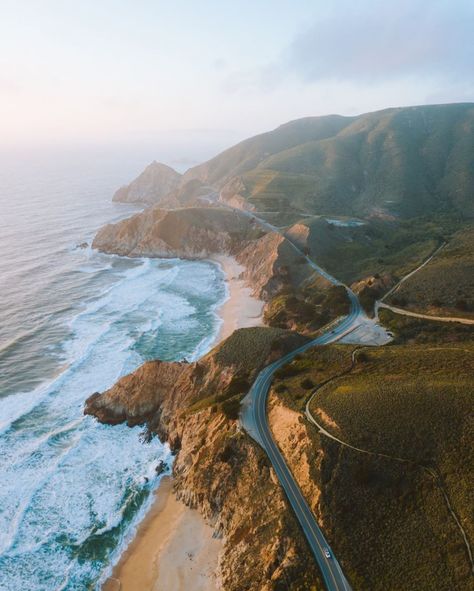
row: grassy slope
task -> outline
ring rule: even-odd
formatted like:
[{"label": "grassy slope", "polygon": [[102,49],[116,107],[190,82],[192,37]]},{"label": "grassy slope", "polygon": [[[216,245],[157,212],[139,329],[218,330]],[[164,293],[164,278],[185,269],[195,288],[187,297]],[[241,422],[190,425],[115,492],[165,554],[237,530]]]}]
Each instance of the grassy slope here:
[{"label": "grassy slope", "polygon": [[[446,239],[449,243],[432,261],[409,279],[388,299],[387,303],[435,315],[474,316],[474,226],[449,216],[439,216],[434,219],[421,218],[391,222],[376,220],[368,221],[365,225],[356,227],[338,227],[328,223],[324,217],[305,218],[287,230],[290,237],[304,247],[315,260],[335,276],[350,284],[367,277],[388,274],[396,281],[417,267]],[[377,298],[387,291],[388,287],[377,294]]]},{"label": "grassy slope", "polygon": [[421,262],[439,243],[447,227],[452,225],[451,220],[441,219],[437,221],[417,220],[402,220],[395,222],[372,220],[365,225],[356,227],[338,227],[329,223],[322,217],[302,219],[298,224],[308,228],[308,235],[304,245],[308,248],[311,256],[330,272],[344,281],[350,283],[371,275],[389,273],[401,277]]},{"label": "grassy slope", "polygon": [[[272,204],[276,196],[284,195],[287,202],[308,212],[348,215],[366,215],[379,207],[405,217],[425,215],[427,211],[446,211],[455,210],[469,216],[474,214],[471,189],[474,178],[474,108],[472,104],[415,107],[392,109],[360,116],[333,137],[310,141],[273,155],[259,164],[256,170],[243,178],[248,187],[248,198],[261,207],[266,203]],[[274,175],[270,182],[261,181]]]},{"label": "grassy slope", "polygon": [[207,162],[192,168],[184,175],[185,180],[192,178],[198,178],[210,184],[220,185],[227,179],[253,169],[263,160],[269,156],[311,140],[321,139],[335,135],[342,129],[353,121],[353,118],[334,115],[320,117],[310,117],[293,121],[282,125],[271,131],[247,139],[221,153]]},{"label": "grassy slope", "polygon": [[[320,513],[331,542],[341,557],[356,589],[432,590],[435,580],[437,590],[453,591],[467,589],[470,581],[468,563],[460,535],[448,513],[442,496],[432,480],[416,467],[341,449],[339,445],[321,436],[314,431],[312,437],[315,461],[321,451],[325,454],[319,471],[315,467],[312,476],[322,488]],[[370,350],[366,362],[357,364],[353,372],[323,387],[312,409],[320,408],[338,425],[335,434],[361,447],[431,463],[440,469],[453,503],[472,540],[474,536],[472,508],[474,504],[470,484],[474,478],[473,455],[472,392],[471,376],[474,369],[474,346],[470,344],[456,345],[444,344],[426,348],[414,345],[396,346]],[[275,381],[274,388],[283,402],[293,408],[301,408],[308,393],[306,380],[319,383],[349,366],[351,347],[336,346],[310,352],[295,362],[298,374]]]},{"label": "grassy slope", "polygon": [[472,316],[474,312],[474,229],[472,225],[455,233],[449,240],[449,244],[425,267],[402,284],[389,300],[389,303],[398,303],[416,310],[426,310],[431,308],[433,313],[442,313],[460,316]]},{"label": "grassy slope", "polygon": [[306,337],[290,331],[279,328],[261,327],[254,327],[250,328],[237,329],[225,340],[210,351],[201,361],[205,366],[210,360],[218,368],[224,368],[227,373],[231,367],[234,377],[225,390],[219,387],[220,373],[217,368],[212,382],[207,383],[199,398],[195,400],[189,409],[191,413],[210,407],[216,411],[220,409],[230,418],[236,419],[242,397],[246,394],[255,375],[256,368],[261,368],[265,361],[273,354],[278,357],[300,346],[307,341]]},{"label": "grassy slope", "polygon": [[469,341],[474,341],[474,326],[455,323],[446,323],[435,321],[429,321],[400,315],[382,308],[379,312],[379,317],[383,325],[395,335],[394,344],[409,343],[438,343],[442,342],[451,343]]}]

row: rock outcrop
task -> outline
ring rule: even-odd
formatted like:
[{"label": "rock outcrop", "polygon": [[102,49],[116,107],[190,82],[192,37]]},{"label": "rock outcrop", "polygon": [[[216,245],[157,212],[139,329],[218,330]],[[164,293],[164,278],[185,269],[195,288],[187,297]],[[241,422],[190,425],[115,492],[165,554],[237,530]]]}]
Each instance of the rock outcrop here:
[{"label": "rock outcrop", "polygon": [[244,195],[245,193],[245,186],[241,177],[235,177],[231,179],[224,185],[219,193],[219,200],[229,206],[239,209],[251,211],[255,211],[255,207],[248,201]]},{"label": "rock outcrop", "polygon": [[304,259],[282,235],[273,232],[265,233],[252,218],[241,213],[224,208],[186,208],[168,211],[155,206],[115,224],[110,224],[101,229],[96,236],[92,246],[104,252],[128,256],[207,258],[214,254],[231,254],[246,268],[242,275],[257,297],[267,300],[285,287],[299,285],[315,273]]},{"label": "rock outcrop", "polygon": [[211,208],[189,208],[178,210],[165,210],[155,207],[115,224],[109,224],[100,230],[94,239],[93,247],[105,252],[129,256],[204,258],[216,253],[234,253],[246,241],[261,236],[262,231],[256,227],[251,219],[228,210]]},{"label": "rock outcrop", "polygon": [[172,191],[178,188],[182,175],[169,166],[154,161],[134,180],[129,184],[118,189],[114,195],[113,200],[121,202],[134,202],[148,204],[157,204]]},{"label": "rock outcrop", "polygon": [[156,361],[147,363],[102,394],[94,394],[86,402],[85,413],[93,415],[103,422],[113,424],[124,421],[131,425],[145,424],[150,432],[169,442],[176,455],[173,467],[176,495],[190,506],[198,509],[224,538],[224,551],[220,559],[218,577],[223,589],[234,591],[256,589],[267,591],[285,588],[285,581],[292,581],[292,590],[309,589],[318,582],[316,571],[302,536],[265,454],[249,437],[240,431],[232,411],[232,402],[240,398],[259,368],[302,343],[305,338],[288,331],[266,328],[240,329],[197,363],[171,363]]}]

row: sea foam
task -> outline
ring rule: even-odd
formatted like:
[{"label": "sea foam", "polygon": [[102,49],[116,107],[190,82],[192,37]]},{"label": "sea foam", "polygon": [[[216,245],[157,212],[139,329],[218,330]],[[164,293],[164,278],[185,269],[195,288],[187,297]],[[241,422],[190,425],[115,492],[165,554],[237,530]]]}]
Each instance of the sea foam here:
[{"label": "sea foam", "polygon": [[59,375],[29,392],[16,393],[2,400],[0,450],[0,590],[16,591],[27,588],[35,591],[68,590],[98,586],[131,538],[133,532],[152,500],[151,492],[159,483],[155,468],[159,460],[172,464],[170,449],[155,439],[148,446],[140,443],[139,428],[105,426],[82,414],[84,399],[93,392],[106,390],[120,377],[151,357],[174,359],[199,356],[209,348],[217,327],[215,309],[226,293],[219,269],[211,263],[201,262],[146,260],[126,261],[92,252],[87,254],[89,268],[77,271],[89,276],[93,267],[104,288],[84,301],[68,320],[67,337],[61,344],[63,370]]}]

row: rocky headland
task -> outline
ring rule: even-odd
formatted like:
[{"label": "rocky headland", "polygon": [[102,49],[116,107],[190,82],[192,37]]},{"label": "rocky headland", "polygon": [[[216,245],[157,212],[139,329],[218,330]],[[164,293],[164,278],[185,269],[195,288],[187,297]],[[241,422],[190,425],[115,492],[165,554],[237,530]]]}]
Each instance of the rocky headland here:
[{"label": "rocky headland", "polygon": [[118,189],[114,195],[113,200],[120,202],[152,204],[158,203],[171,191],[177,188],[180,184],[182,175],[167,165],[154,161],[134,180],[129,184]]},{"label": "rocky headland", "polygon": [[217,578],[221,588],[231,590],[255,589],[270,590],[284,588],[285,581],[292,580],[292,589],[308,589],[317,582],[317,574],[304,540],[265,454],[239,427],[237,416],[240,399],[260,368],[303,342],[303,337],[289,331],[262,327],[239,330],[196,363],[148,362],[133,373],[120,379],[111,389],[101,394],[95,393],[86,401],[85,412],[108,424],[126,423],[130,425],[143,424],[150,435],[155,434],[169,443],[176,455],[173,470],[175,495],[187,505],[198,509],[223,539],[224,549],[219,560]]},{"label": "rocky headland", "polygon": [[[238,412],[240,401],[257,373],[262,367],[303,342],[307,337],[291,330],[298,322],[288,325],[280,320],[272,326],[239,329],[197,363],[164,362],[159,360],[146,363],[106,392],[93,394],[86,402],[85,412],[108,424],[145,425],[148,436],[156,435],[169,443],[176,455],[173,470],[174,493],[187,505],[198,509],[224,540],[224,548],[219,561],[217,577],[223,589],[279,589],[288,580],[292,580],[292,589],[307,589],[318,582],[318,576],[301,533],[265,454],[239,427]],[[330,293],[329,283],[315,277],[314,271],[283,235],[265,230],[252,218],[230,209],[219,207],[187,208],[165,210],[156,206],[125,220],[103,227],[96,236],[93,247],[105,252],[129,256],[204,258],[226,255],[233,257],[242,269],[241,278],[256,297],[264,301],[266,310],[271,310],[284,294],[299,293],[302,285],[319,294]],[[303,332],[311,334],[315,327],[302,324]]]}]

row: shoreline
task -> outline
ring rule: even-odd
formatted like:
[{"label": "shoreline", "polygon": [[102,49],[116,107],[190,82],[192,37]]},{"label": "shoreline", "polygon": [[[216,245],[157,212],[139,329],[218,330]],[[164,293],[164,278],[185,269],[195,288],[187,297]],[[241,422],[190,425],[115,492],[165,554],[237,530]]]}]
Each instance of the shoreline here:
[{"label": "shoreline", "polygon": [[245,281],[239,277],[244,270],[244,266],[238,263],[235,258],[229,255],[213,255],[208,259],[220,266],[224,274],[228,292],[228,297],[219,308],[217,312],[222,321],[220,329],[211,347],[214,347],[227,338],[237,329],[263,325],[263,310],[264,302],[253,295],[251,288],[245,285]]},{"label": "shoreline", "polygon": [[[176,498],[173,492],[173,481],[171,476],[164,476],[154,494],[155,498],[150,509],[140,523],[132,540],[113,569],[112,574],[101,587],[102,591],[185,591],[215,591],[218,587],[215,573],[217,569],[219,555],[223,549],[223,541],[214,537],[214,530],[197,510],[191,509]],[[252,295],[252,291],[240,277],[244,268],[233,257],[226,255],[214,255],[208,259],[218,264],[224,273],[228,296],[216,311],[222,322],[211,348],[216,346],[239,328],[263,325],[263,302]]]},{"label": "shoreline", "polygon": [[212,591],[218,587],[215,578],[219,554],[222,548],[222,540],[215,538],[213,528],[207,524],[197,510],[191,509],[176,499],[172,489],[172,477],[164,476],[154,494],[155,498],[151,508],[139,525],[133,539],[120,558],[111,575],[102,586],[102,591],[164,591],[168,590],[183,591],[190,589],[197,591]]}]

